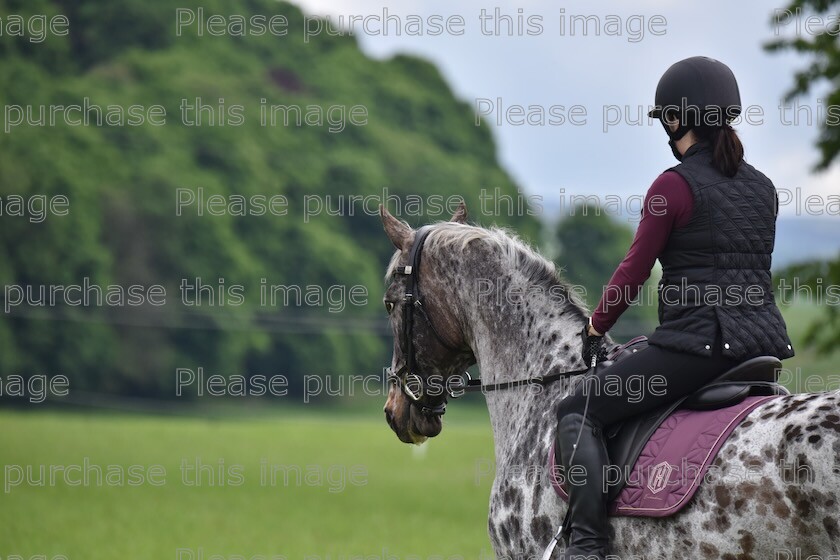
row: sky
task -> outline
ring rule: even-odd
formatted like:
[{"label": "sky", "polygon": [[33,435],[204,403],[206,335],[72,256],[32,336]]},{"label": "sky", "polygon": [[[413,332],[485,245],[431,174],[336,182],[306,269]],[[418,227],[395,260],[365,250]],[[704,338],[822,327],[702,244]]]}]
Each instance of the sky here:
[{"label": "sky", "polygon": [[[816,115],[820,91],[800,101],[800,123],[783,123],[778,106],[793,82],[793,73],[808,62],[794,53],[768,54],[762,45],[778,36],[805,33],[805,17],[789,17],[786,24],[775,29],[771,22],[774,11],[787,5],[753,0],[735,2],[714,0],[697,3],[657,0],[636,0],[629,2],[531,0],[524,2],[409,0],[386,2],[367,0],[298,0],[305,14],[326,16],[336,23],[350,15],[383,16],[385,9],[405,23],[409,15],[464,19],[463,35],[398,36],[392,24],[386,36],[376,18],[368,18],[368,33],[358,24],[355,34],[364,53],[380,60],[401,52],[433,60],[457,96],[477,109],[492,111],[484,125],[491,127],[502,163],[523,190],[523,196],[538,196],[548,216],[575,195],[613,196],[626,200],[643,195],[657,175],[675,163],[660,123],[640,117],[653,102],[657,82],[669,65],[688,56],[706,55],[728,64],[737,77],[744,107],[753,106],[751,121],[736,126],[745,146],[747,160],[768,175],[783,193],[782,216],[808,216],[820,209],[830,213],[830,196],[840,194],[840,172],[836,166],[816,175],[811,170],[820,157],[814,145],[819,130],[805,121],[808,111]],[[551,107],[567,115],[573,105],[585,107],[586,117],[578,116],[579,125],[519,125],[496,121],[496,108],[516,106],[539,105],[547,115]],[[495,18],[495,10],[525,24],[522,34],[507,35],[507,25],[499,19],[501,35],[494,35],[494,19],[480,21],[482,9]],[[798,192],[800,201],[811,195],[821,196],[810,211],[793,197]],[[541,31],[526,25],[529,16],[541,16]],[[585,35],[579,16],[593,16]]]}]

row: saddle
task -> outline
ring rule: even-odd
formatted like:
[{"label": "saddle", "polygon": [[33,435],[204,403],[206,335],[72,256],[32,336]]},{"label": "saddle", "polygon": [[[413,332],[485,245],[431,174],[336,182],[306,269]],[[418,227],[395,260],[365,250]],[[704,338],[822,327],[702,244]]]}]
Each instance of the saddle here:
[{"label": "saddle", "polygon": [[[790,393],[784,387],[776,383],[781,365],[780,360],[772,356],[761,356],[747,360],[727,371],[694,393],[646,414],[642,414],[612,426],[604,431],[612,469],[623,476],[609,477],[608,497],[611,515],[662,516],[669,515],[679,510],[695,492],[704,474],[728,436],[750,411],[770,399]],[[647,337],[639,336],[622,345],[615,346],[608,351],[607,360],[599,364],[597,368],[605,368],[648,346]],[[567,498],[565,491],[556,478],[555,463],[556,449],[552,446],[550,461],[552,483],[560,497]],[[677,482],[675,459],[692,470],[692,477]]]}]

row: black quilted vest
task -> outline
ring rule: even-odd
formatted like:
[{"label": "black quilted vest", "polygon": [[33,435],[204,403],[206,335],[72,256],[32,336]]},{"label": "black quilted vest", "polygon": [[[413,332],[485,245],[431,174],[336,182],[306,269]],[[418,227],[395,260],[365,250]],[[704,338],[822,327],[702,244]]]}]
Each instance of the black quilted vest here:
[{"label": "black quilted vest", "polygon": [[686,151],[681,164],[671,169],[681,175],[690,186],[694,199],[692,217],[687,225],[673,230],[666,246],[659,258],[664,272],[659,287],[659,326],[650,337],[650,343],[677,351],[710,356],[716,333],[720,329],[723,356],[743,360],[760,355],[772,355],[781,359],[794,356],[784,321],[775,303],[770,270],[775,237],[775,223],[778,206],[776,189],[768,178],[744,161],[734,177],[726,177],[712,166],[710,149],[704,144],[695,144]]}]

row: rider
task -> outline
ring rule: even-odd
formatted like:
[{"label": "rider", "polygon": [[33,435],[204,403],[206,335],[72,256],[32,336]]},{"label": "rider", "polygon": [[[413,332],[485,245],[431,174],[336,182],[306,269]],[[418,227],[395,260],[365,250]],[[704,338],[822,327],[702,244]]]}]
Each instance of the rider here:
[{"label": "rider", "polygon": [[[608,368],[599,368],[558,405],[557,443],[560,461],[567,473],[572,466],[587,475],[565,481],[569,496],[570,539],[564,558],[604,558],[609,541],[604,466],[609,462],[602,431],[612,424],[656,408],[691,393],[744,360],[764,354],[786,359],[794,354],[782,316],[775,304],[770,272],[778,199],[774,185],[767,177],[743,160],[743,146],[730,123],[741,111],[740,93],[733,72],[724,64],[708,57],[693,57],[675,63],[662,75],[656,90],[655,107],[648,115],[661,121],[670,139],[669,146],[680,164],[662,173],[649,188],[636,235],[629,251],[613,275],[597,307],[583,331],[584,360],[590,365],[592,353],[603,357],[602,338],[638,294],[657,257],[663,267],[659,291],[659,325],[649,338],[649,345]],[[666,390],[632,399],[598,390],[607,375],[612,380],[655,375],[664,377]]]}]

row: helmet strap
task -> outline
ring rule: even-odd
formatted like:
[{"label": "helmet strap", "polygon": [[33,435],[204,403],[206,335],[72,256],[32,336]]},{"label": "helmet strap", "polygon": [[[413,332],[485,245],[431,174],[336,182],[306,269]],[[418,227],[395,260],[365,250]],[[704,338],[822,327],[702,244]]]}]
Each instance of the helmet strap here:
[{"label": "helmet strap", "polygon": [[669,141],[668,143],[673,155],[678,161],[682,161],[683,156],[677,148],[676,143],[686,135],[691,129],[693,128],[684,124],[680,118],[678,126],[676,130],[671,130],[671,129],[663,113],[660,119],[660,121],[669,137]]},{"label": "helmet strap", "polygon": [[668,135],[673,141],[677,141],[683,138],[693,127],[685,125],[680,119],[677,129],[672,131],[670,127],[668,122],[663,115],[660,120],[663,127]]}]

